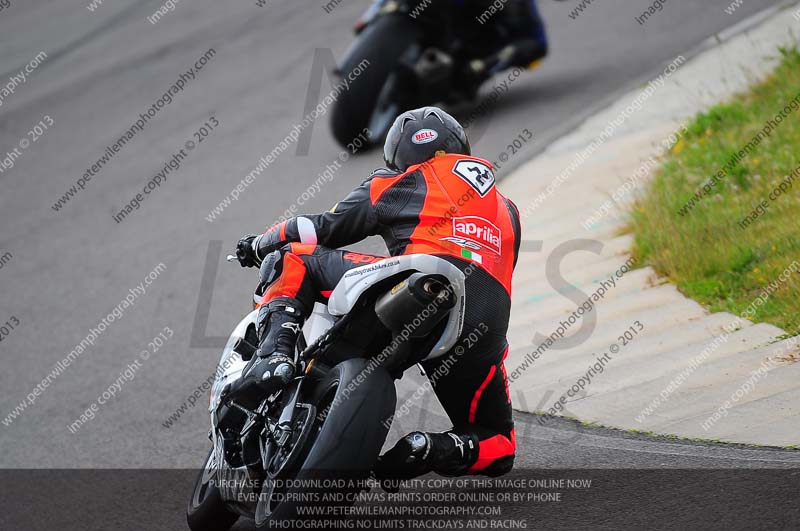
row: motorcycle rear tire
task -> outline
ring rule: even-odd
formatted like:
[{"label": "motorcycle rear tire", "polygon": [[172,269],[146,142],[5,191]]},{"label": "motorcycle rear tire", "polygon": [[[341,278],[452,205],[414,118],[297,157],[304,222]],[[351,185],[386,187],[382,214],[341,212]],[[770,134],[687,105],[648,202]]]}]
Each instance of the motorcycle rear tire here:
[{"label": "motorcycle rear tire", "polygon": [[[419,40],[421,30],[410,16],[399,13],[394,13],[379,17],[361,33],[340,69],[343,80],[353,73],[349,87],[340,94],[333,106],[331,117],[331,125],[333,136],[342,147],[347,147],[369,127],[380,94],[391,74],[395,72],[404,53]],[[372,131],[372,136],[368,143],[382,141],[389,127],[384,131]],[[409,110],[401,107],[400,112]],[[361,64],[366,60],[369,64]]]}]

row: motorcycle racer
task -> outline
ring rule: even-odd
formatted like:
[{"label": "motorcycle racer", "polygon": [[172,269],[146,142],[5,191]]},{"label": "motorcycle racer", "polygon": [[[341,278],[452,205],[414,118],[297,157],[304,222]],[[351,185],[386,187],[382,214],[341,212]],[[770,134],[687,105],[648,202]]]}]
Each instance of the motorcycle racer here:
[{"label": "motorcycle racer", "polygon": [[[467,79],[478,85],[496,73],[511,67],[534,68],[548,55],[548,41],[544,24],[535,0],[453,0],[450,4],[461,39],[472,57],[465,74]],[[392,0],[378,0],[356,24],[356,33],[364,29],[365,22],[375,11],[390,4]],[[411,11],[412,18],[416,18],[424,10],[425,2],[420,2]],[[487,38],[495,33],[486,31],[487,23],[497,30],[496,37]]]},{"label": "motorcycle racer", "polygon": [[382,236],[391,255],[428,254],[446,259],[465,273],[466,306],[463,334],[479,329],[487,331],[462,354],[454,366],[436,371],[445,356],[422,363],[428,373],[440,375],[431,384],[454,426],[446,433],[413,432],[404,437],[378,461],[378,477],[408,478],[434,471],[444,475],[477,474],[496,476],[512,470],[516,443],[504,361],[508,351],[506,336],[509,321],[512,273],[519,253],[521,227],[517,207],[497,190],[491,163],[473,155],[463,127],[439,107],[426,107],[402,113],[390,128],[384,147],[384,157],[389,169],[379,169],[327,213],[295,217],[272,227],[260,236],[246,235],[237,244],[237,257],[243,267],[261,266],[270,272],[258,316],[259,347],[238,380],[224,389],[224,396],[257,403],[258,398],[278,391],[295,376],[293,354],[302,323],[316,302],[326,302],[346,271],[385,258],[378,256],[336,249],[374,235]]}]

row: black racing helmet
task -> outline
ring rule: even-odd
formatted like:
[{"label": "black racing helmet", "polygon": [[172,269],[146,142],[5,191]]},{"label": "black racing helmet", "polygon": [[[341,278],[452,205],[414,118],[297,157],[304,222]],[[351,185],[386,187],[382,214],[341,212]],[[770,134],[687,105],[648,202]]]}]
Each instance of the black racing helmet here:
[{"label": "black racing helmet", "polygon": [[397,117],[387,135],[384,147],[384,159],[389,168],[398,171],[406,171],[408,167],[424,162],[435,156],[437,152],[471,155],[470,144],[463,128],[456,119],[438,107],[424,107],[405,112]]}]

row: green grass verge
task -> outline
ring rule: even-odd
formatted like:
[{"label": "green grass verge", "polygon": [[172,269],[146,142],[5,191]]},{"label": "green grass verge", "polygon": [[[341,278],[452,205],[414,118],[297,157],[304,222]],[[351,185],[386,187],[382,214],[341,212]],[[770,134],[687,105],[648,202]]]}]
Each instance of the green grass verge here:
[{"label": "green grass verge", "polygon": [[[800,172],[788,181],[791,187],[772,200],[769,193],[800,166],[800,109],[792,110],[768,137],[764,137],[743,159],[704,193],[689,212],[679,213],[691,198],[741,150],[786,106],[800,96],[800,50],[780,50],[782,60],[772,75],[751,90],[696,117],[689,125],[686,133],[672,148],[643,198],[637,203],[632,214],[631,227],[635,236],[634,254],[640,263],[647,263],[667,277],[685,293],[713,311],[725,311],[739,315],[759,297],[775,289],[751,319],[755,322],[768,322],[783,328],[792,335],[800,335],[800,274],[791,273],[783,283],[777,278],[795,261],[795,270],[800,264]],[[754,219],[752,213],[764,201],[763,213]],[[749,214],[751,220],[743,229],[740,224]]]}]

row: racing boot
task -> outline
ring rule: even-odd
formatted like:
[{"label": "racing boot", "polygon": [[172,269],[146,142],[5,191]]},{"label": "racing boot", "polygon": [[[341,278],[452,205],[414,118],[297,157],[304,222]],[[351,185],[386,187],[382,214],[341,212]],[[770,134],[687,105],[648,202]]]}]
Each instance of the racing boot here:
[{"label": "racing boot", "polygon": [[391,449],[379,458],[375,471],[376,478],[389,481],[384,483],[384,488],[392,490],[391,480],[411,479],[432,472],[436,472],[444,476],[452,476],[463,475],[477,460],[479,452],[479,441],[476,435],[461,435],[453,432],[437,433],[413,432],[404,437]]},{"label": "racing boot", "polygon": [[247,408],[253,409],[265,398],[285,387],[295,377],[294,353],[297,339],[301,330],[303,313],[298,302],[292,298],[280,297],[261,307],[258,318],[258,334],[261,341],[257,351],[244,370],[242,376],[223,390],[223,398],[233,400]]},{"label": "racing boot", "polygon": [[471,60],[463,73],[463,77],[468,80],[474,85],[480,85],[494,75],[515,65],[520,68],[535,69],[547,55],[548,49],[546,42],[541,42],[530,39],[524,39],[508,45],[496,53],[484,58]]}]

